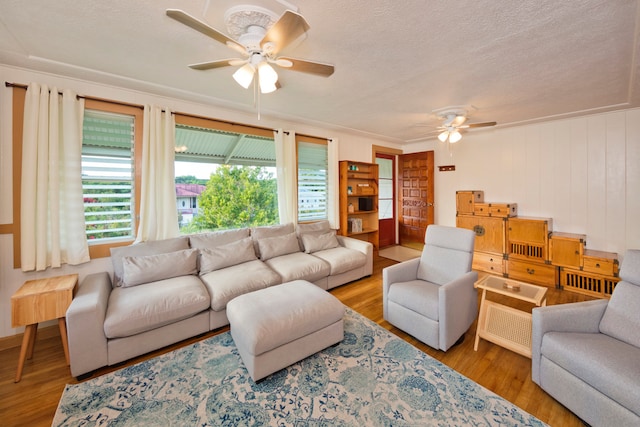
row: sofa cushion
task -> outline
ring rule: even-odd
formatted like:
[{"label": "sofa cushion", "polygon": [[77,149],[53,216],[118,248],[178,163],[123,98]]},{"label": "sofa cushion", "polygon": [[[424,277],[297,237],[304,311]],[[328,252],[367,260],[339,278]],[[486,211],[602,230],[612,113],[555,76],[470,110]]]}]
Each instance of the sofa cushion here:
[{"label": "sofa cushion", "polygon": [[195,234],[189,235],[189,240],[191,248],[197,248],[201,249],[208,248],[213,248],[228,244],[250,237],[250,228],[241,228],[237,229],[221,230],[212,232]]},{"label": "sofa cushion", "polygon": [[208,290],[210,297],[210,304],[213,311],[221,311],[225,309],[228,302],[240,295],[277,284],[283,283],[280,276],[261,261],[256,260],[213,271],[205,274],[200,277]]},{"label": "sofa cushion", "polygon": [[330,224],[328,220],[322,220],[318,221],[309,223],[301,223],[296,226],[296,231],[298,235],[307,234],[311,233],[312,234],[325,233],[331,231]]},{"label": "sofa cushion", "polygon": [[254,248],[258,257],[261,257],[260,248],[259,250],[258,241],[261,239],[280,236],[286,235],[294,232],[294,227],[293,223],[287,223],[289,224],[269,226],[256,227],[251,229],[251,236],[254,242]]},{"label": "sofa cushion", "polygon": [[548,359],[602,393],[635,413],[640,415],[640,400],[637,396],[640,385],[640,349],[603,334],[556,332],[549,332],[543,335],[541,350],[542,356]]},{"label": "sofa cushion", "polygon": [[120,287],[113,289],[109,298],[104,324],[104,330],[106,337],[110,339],[130,336],[167,325],[190,317],[209,308],[210,304],[210,298],[202,281],[196,276],[182,276],[148,283],[128,288]]},{"label": "sofa cushion", "polygon": [[621,281],[616,285],[600,323],[600,331],[603,333],[640,348],[640,286],[635,285],[625,281]]},{"label": "sofa cushion", "polygon": [[198,249],[187,249],[179,251],[154,255],[140,256],[127,256],[122,258],[123,270],[122,287],[129,287],[151,282],[154,282],[175,277],[197,274]]},{"label": "sofa cushion", "polygon": [[265,263],[280,275],[283,282],[286,282],[301,279],[313,282],[326,277],[330,275],[330,266],[325,261],[311,255],[299,252],[289,254],[269,259]]},{"label": "sofa cushion", "polygon": [[260,254],[260,258],[264,261],[278,256],[285,255],[300,251],[299,243],[296,234],[292,232],[288,234],[274,237],[262,238],[258,240],[258,245]]},{"label": "sofa cushion", "polygon": [[406,282],[400,282],[394,283],[389,287],[388,300],[396,303],[404,307],[435,321],[439,321],[438,296],[440,286],[432,283],[421,280],[414,280]]},{"label": "sofa cushion", "polygon": [[185,236],[182,237],[139,243],[128,246],[116,247],[110,249],[111,258],[114,274],[113,287],[122,286],[123,270],[122,258],[126,256],[137,256],[154,255],[164,253],[173,252],[186,249],[189,249],[189,239]]},{"label": "sofa cushion", "polygon": [[246,237],[242,239],[231,243],[209,248],[200,249],[200,275],[216,270],[250,261],[257,259],[254,249],[252,241],[250,237]]},{"label": "sofa cushion", "polygon": [[300,235],[301,240],[305,253],[313,253],[324,250],[329,249],[336,248],[340,246],[338,241],[336,237],[335,231],[331,230],[324,233],[306,233]]},{"label": "sofa cushion", "polygon": [[330,266],[330,275],[337,275],[360,267],[366,264],[367,258],[365,254],[357,250],[345,248],[341,246],[315,252],[312,255],[326,261]]}]

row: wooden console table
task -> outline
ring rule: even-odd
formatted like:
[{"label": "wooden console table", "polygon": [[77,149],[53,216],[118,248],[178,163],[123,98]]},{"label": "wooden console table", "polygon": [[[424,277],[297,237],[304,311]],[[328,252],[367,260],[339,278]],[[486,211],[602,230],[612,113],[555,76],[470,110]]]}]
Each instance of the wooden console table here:
[{"label": "wooden console table", "polygon": [[68,308],[73,298],[78,280],[78,274],[69,275],[26,281],[14,294],[11,299],[12,307],[12,327],[25,326],[25,330],[22,342],[15,382],[20,382],[25,360],[32,358],[36,338],[38,323],[54,319],[58,319],[59,328],[67,365],[69,365],[69,355],[65,316]]},{"label": "wooden console table", "polygon": [[527,357],[531,358],[532,348],[531,350],[532,317],[530,313],[492,301],[486,299],[487,292],[491,292],[540,306],[546,306],[546,298],[547,288],[492,275],[488,275],[476,283],[475,287],[483,290],[481,301],[478,323],[474,346],[474,350],[477,351],[480,337],[482,338]]}]

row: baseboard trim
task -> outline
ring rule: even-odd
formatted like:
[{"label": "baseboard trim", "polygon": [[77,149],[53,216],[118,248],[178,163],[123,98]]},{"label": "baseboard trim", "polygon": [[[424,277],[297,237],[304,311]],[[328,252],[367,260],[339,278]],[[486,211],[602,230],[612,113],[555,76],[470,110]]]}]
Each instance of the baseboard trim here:
[{"label": "baseboard trim", "polygon": [[[21,333],[16,335],[5,337],[0,338],[0,351],[2,351],[21,346],[24,334]],[[36,342],[42,340],[58,336],[60,336],[60,332],[59,328],[56,323],[56,325],[46,326],[39,327],[37,333]]]}]

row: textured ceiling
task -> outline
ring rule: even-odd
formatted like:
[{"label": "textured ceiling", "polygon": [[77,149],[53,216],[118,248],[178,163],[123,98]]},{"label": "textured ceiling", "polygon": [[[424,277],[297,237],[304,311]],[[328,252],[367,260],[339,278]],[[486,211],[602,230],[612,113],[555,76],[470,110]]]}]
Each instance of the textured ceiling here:
[{"label": "textured ceiling", "polygon": [[[334,129],[351,130],[401,143],[424,139],[431,128],[416,125],[423,122],[434,126],[440,123],[430,111],[447,106],[469,104],[477,107],[470,122],[497,121],[499,127],[579,114],[640,106],[639,0],[523,1],[468,0],[460,1],[426,0],[301,0],[291,1],[312,27],[305,37],[282,51],[283,55],[335,64],[335,72],[329,79],[278,68],[282,88],[261,98],[262,116],[307,122]],[[244,3],[258,4],[281,13],[285,0],[232,1],[228,0],[84,0],[0,0],[0,63],[59,74],[247,111],[253,110],[253,91],[244,90],[231,79],[234,67],[203,71],[188,69],[187,64],[236,57],[235,51],[165,16],[166,8],[180,8],[226,33],[223,16],[228,7]]]}]

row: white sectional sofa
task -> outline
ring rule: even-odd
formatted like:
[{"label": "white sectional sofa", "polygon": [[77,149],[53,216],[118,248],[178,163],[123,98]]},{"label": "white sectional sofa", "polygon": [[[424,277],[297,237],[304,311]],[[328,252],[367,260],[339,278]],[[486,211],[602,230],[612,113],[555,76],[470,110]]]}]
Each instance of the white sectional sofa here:
[{"label": "white sectional sofa", "polygon": [[234,298],[245,293],[296,280],[306,280],[326,290],[372,274],[373,266],[373,248],[371,243],[336,235],[326,220],[310,224],[286,225],[228,230],[192,235],[112,249],[113,277],[107,272],[89,275],[82,282],[67,312],[67,325],[72,376],[80,376],[103,366],[111,365],[228,324],[226,306]]}]

